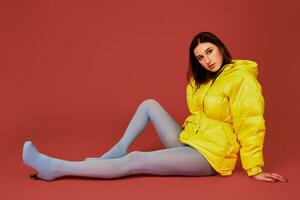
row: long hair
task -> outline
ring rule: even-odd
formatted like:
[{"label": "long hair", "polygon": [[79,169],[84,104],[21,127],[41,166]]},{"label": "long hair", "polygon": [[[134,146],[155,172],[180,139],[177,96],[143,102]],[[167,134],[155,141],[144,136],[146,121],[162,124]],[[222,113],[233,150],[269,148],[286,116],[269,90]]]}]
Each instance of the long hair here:
[{"label": "long hair", "polygon": [[209,79],[214,77],[219,71],[219,70],[215,72],[211,72],[205,69],[199,62],[194,54],[194,50],[200,43],[209,42],[217,46],[222,53],[223,55],[223,61],[222,65],[220,69],[225,65],[231,63],[232,59],[231,55],[227,48],[226,48],[224,44],[218,37],[213,34],[209,32],[201,32],[194,36],[194,37],[190,45],[189,52],[189,65],[187,74],[187,78],[188,84],[191,78],[195,79],[195,84],[197,88],[199,88],[201,84],[209,80]]}]

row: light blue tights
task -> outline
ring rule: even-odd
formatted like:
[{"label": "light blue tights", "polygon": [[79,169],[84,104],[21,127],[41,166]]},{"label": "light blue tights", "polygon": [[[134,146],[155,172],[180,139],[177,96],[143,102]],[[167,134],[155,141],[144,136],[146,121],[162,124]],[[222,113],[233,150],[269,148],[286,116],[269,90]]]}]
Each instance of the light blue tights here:
[{"label": "light blue tights", "polygon": [[[136,174],[171,175],[194,176],[207,176],[216,175],[217,173],[210,165],[203,155],[191,147],[183,144],[178,141],[178,137],[182,129],[163,108],[155,99],[147,99],[139,105],[124,134],[120,140],[107,152],[99,158],[88,158],[82,161],[68,161],[51,157],[41,153],[37,149],[31,141],[25,141],[23,148],[23,162],[27,165],[38,171],[37,177],[44,180],[49,181],[65,176],[81,176],[108,179],[116,178]],[[148,152],[134,151],[127,154],[127,150],[132,143],[141,133],[145,128],[149,120],[152,122],[159,137],[166,149]]]}]

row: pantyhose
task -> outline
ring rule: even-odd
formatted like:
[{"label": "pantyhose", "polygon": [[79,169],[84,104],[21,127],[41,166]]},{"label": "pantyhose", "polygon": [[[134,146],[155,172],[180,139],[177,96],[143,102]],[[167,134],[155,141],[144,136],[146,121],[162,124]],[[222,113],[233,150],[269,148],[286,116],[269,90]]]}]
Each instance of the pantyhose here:
[{"label": "pantyhose", "polygon": [[[82,161],[69,161],[51,157],[39,152],[31,141],[25,141],[23,148],[23,162],[27,165],[38,171],[37,178],[50,181],[60,177],[69,175],[76,176],[82,176],[107,179],[116,178],[136,174],[171,175],[196,176],[208,176],[217,174],[203,155],[191,147],[179,142],[178,137],[182,129],[156,100],[152,99],[147,99],[141,103],[138,107],[125,132],[119,141],[107,152],[98,158],[88,158]],[[159,137],[166,149],[148,152],[134,151],[127,155],[127,150],[134,140],[142,133],[149,121],[152,122]]]}]

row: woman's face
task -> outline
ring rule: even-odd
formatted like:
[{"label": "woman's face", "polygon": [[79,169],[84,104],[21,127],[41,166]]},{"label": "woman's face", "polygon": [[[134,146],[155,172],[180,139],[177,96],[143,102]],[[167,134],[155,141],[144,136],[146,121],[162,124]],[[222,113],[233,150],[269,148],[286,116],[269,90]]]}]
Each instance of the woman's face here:
[{"label": "woman's face", "polygon": [[197,59],[202,66],[207,70],[213,72],[215,72],[219,70],[222,65],[223,61],[223,55],[220,49],[215,45],[209,42],[205,42],[198,44],[194,50],[194,54]]}]

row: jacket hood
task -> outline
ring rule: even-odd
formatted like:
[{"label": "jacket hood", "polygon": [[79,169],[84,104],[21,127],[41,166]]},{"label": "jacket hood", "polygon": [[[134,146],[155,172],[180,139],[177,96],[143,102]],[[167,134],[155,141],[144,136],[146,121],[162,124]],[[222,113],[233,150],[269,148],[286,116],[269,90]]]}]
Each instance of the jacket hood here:
[{"label": "jacket hood", "polygon": [[223,72],[228,73],[230,73],[234,71],[238,71],[242,70],[243,71],[247,71],[252,74],[256,79],[258,75],[258,64],[256,62],[249,60],[247,60],[233,59],[231,63],[223,66],[224,67]]}]

